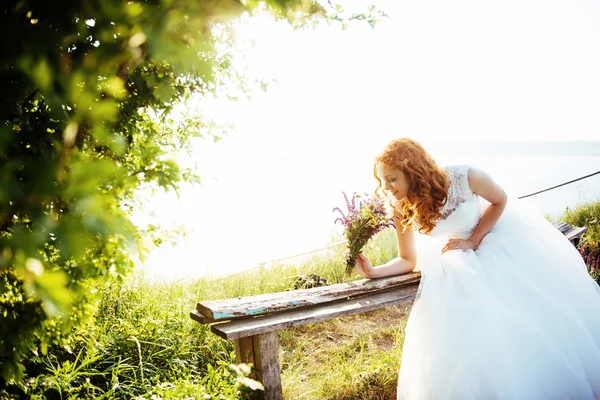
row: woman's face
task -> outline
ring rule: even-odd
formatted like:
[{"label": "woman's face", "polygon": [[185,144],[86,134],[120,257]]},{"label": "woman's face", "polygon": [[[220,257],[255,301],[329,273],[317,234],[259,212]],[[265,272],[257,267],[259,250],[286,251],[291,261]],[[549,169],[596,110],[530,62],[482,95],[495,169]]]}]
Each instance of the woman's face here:
[{"label": "woman's face", "polygon": [[409,185],[406,177],[400,169],[393,168],[379,162],[376,167],[377,169],[377,174],[381,182],[383,188],[386,192],[386,194],[393,196],[399,201],[403,199],[407,196],[409,189]]}]

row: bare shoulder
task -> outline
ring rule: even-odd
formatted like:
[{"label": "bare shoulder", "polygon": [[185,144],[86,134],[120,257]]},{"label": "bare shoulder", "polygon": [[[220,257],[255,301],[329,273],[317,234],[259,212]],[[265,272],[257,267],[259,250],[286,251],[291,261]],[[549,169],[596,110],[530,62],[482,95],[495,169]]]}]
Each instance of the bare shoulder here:
[{"label": "bare shoulder", "polygon": [[472,192],[480,196],[493,203],[506,201],[506,195],[504,191],[493,179],[488,173],[481,169],[473,167],[469,167],[468,174],[468,183]]},{"label": "bare shoulder", "polygon": [[468,182],[470,187],[473,188],[473,186],[478,186],[482,184],[488,183],[492,183],[494,182],[492,178],[488,173],[481,169],[474,167],[469,166],[468,171]]}]

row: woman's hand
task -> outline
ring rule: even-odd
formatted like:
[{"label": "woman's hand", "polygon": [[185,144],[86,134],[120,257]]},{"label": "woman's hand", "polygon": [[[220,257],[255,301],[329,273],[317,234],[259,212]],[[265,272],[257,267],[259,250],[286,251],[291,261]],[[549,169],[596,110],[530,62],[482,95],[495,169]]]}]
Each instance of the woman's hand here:
[{"label": "woman's hand", "polygon": [[450,239],[447,243],[442,250],[442,254],[448,251],[453,250],[474,250],[478,247],[476,245],[473,241],[466,239]]},{"label": "woman's hand", "polygon": [[374,275],[375,269],[372,265],[368,258],[361,253],[359,253],[356,259],[355,269],[358,274],[362,277],[366,279],[372,279]]}]

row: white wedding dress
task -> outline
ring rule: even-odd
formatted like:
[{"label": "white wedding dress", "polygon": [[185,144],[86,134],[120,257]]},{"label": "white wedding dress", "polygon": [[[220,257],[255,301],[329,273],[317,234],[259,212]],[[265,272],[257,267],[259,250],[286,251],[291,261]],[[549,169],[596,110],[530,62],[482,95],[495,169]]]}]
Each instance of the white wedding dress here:
[{"label": "white wedding dress", "polygon": [[407,324],[398,383],[398,399],[545,399],[594,399],[600,396],[600,289],[587,272],[585,264],[574,246],[552,225],[533,211],[529,211],[516,200],[510,200],[503,214],[475,251],[449,251],[442,255],[440,251],[450,238],[467,238],[477,225],[487,204],[470,190],[468,183],[468,166],[449,166],[447,170],[451,183],[447,202],[442,212],[445,216],[429,235],[417,235],[418,258],[417,267],[423,276]]}]

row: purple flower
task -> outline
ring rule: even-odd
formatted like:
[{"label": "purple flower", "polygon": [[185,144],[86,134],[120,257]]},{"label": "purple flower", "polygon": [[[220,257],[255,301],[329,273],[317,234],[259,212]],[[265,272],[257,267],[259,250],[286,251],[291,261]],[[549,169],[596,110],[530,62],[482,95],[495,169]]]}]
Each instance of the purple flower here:
[{"label": "purple flower", "polygon": [[352,270],[356,262],[356,258],[362,249],[373,236],[388,227],[393,225],[386,213],[384,202],[379,197],[366,194],[361,196],[354,193],[350,200],[344,191],[343,193],[347,208],[347,213],[344,213],[338,206],[332,210],[338,212],[341,216],[335,219],[334,223],[340,222],[345,227],[344,234],[348,242],[348,251],[346,259],[346,272],[349,274]]},{"label": "purple flower", "polygon": [[588,243],[582,242],[579,248],[580,253],[587,267],[590,274],[594,279],[598,279],[600,276],[600,249],[592,246]]}]

